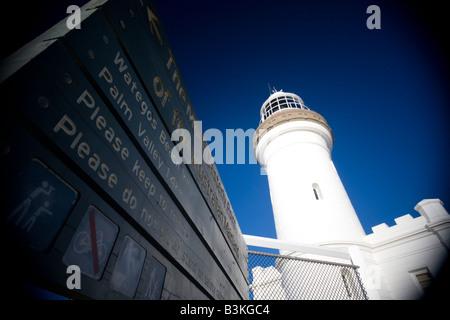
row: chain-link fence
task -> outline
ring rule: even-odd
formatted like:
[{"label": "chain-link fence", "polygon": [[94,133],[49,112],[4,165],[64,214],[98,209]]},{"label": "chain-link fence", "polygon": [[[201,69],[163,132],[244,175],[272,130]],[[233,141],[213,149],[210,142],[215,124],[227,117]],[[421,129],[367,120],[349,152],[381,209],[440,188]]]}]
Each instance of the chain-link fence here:
[{"label": "chain-link fence", "polygon": [[248,255],[250,283],[250,299],[255,300],[366,300],[367,296],[357,269],[358,267],[353,265],[309,259],[305,258],[264,253],[249,251]]}]

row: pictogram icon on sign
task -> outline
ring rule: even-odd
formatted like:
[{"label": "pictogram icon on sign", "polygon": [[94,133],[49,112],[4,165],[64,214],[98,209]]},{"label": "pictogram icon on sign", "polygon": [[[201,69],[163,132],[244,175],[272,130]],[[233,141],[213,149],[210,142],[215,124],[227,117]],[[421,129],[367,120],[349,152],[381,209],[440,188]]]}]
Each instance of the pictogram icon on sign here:
[{"label": "pictogram icon on sign", "polygon": [[98,209],[93,206],[89,206],[80,224],[77,229],[63,258],[64,263],[68,265],[76,265],[80,266],[81,272],[95,279],[100,279],[106,265],[109,256],[112,249],[118,233],[118,228],[114,223],[101,213]]},{"label": "pictogram icon on sign", "polygon": [[49,248],[52,242],[58,233],[76,201],[78,197],[78,193],[48,168],[40,160],[34,159],[24,167],[12,184],[8,198],[9,199],[6,220],[9,226],[20,239],[31,247],[40,250],[45,250]]}]

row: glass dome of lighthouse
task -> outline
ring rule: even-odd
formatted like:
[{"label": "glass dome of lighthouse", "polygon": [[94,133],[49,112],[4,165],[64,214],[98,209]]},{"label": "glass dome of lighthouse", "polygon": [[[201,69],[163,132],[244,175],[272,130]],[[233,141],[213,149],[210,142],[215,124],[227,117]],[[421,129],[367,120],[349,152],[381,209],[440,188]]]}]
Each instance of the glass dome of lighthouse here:
[{"label": "glass dome of lighthouse", "polygon": [[310,110],[304,103],[302,99],[298,95],[291,93],[284,92],[282,90],[278,91],[274,91],[269,97],[263,104],[260,111],[261,121],[262,122],[275,113],[284,109],[299,109]]}]

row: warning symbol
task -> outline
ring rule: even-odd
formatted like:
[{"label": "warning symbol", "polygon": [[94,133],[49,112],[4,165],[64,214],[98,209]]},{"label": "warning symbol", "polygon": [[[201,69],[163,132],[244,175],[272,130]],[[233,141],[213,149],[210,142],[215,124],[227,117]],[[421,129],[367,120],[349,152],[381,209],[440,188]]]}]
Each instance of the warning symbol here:
[{"label": "warning symbol", "polygon": [[109,256],[112,249],[118,233],[118,227],[111,221],[93,206],[89,206],[80,224],[77,229],[63,258],[64,263],[68,265],[78,265],[83,273],[95,279],[100,279],[106,265]]}]

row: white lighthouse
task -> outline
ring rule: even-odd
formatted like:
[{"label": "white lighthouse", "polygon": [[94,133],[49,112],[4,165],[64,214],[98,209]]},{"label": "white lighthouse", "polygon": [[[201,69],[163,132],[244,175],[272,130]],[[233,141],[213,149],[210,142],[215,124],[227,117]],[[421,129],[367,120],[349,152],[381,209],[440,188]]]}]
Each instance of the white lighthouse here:
[{"label": "white lighthouse", "polygon": [[[414,218],[408,213],[395,219],[395,225],[389,226],[385,223],[372,227],[373,233],[366,235],[336,170],[331,157],[334,140],[333,132],[324,118],[319,114],[309,109],[298,95],[281,91],[272,93],[262,106],[260,112],[261,122],[254,135],[253,146],[256,160],[267,173],[277,238],[285,243],[337,247],[349,253],[351,261],[359,266],[359,272],[370,299],[415,299],[423,297],[430,284],[437,279],[450,251],[450,216],[439,199],[424,199],[414,208],[421,215]],[[298,257],[311,258],[306,252],[280,250],[281,255],[291,255],[289,259],[278,259],[273,269],[253,269],[254,282],[252,289],[256,297],[278,289],[276,298],[295,299],[315,298],[326,299],[331,298],[331,275],[319,274],[317,270],[302,269],[301,274],[309,274],[306,280],[302,277],[292,278],[295,270],[299,268],[296,264]],[[343,269],[341,277],[350,298],[355,296],[350,291],[360,285],[350,281]],[[305,291],[307,287],[314,288],[315,294],[308,296]],[[263,280],[262,274],[269,274],[268,280]],[[255,244],[261,243],[259,239]]]},{"label": "white lighthouse", "polygon": [[280,91],[272,93],[260,108],[261,123],[256,131],[254,138],[254,151],[257,161],[267,172],[276,230],[278,239],[312,244],[343,245],[350,243],[360,242],[365,234],[333,163],[331,156],[334,140],[333,132],[322,116],[306,107],[301,98],[297,95]]}]

